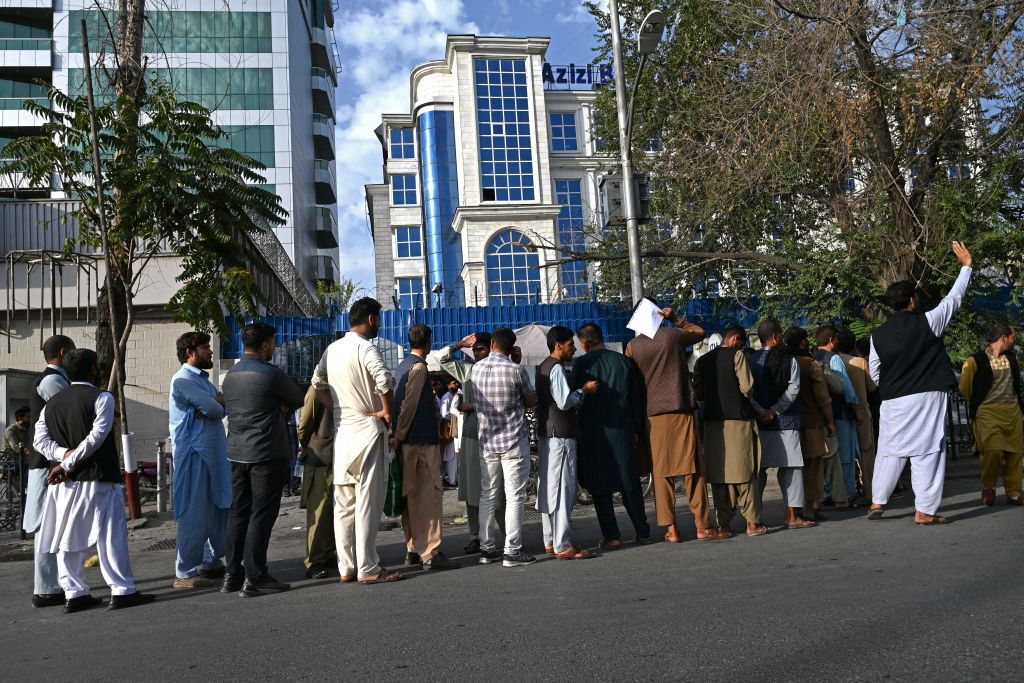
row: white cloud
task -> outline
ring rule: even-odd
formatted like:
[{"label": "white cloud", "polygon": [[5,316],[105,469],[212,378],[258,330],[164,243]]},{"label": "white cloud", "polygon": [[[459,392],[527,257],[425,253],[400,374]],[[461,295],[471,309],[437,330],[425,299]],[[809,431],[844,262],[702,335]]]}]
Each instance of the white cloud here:
[{"label": "white cloud", "polygon": [[381,144],[373,132],[380,123],[381,114],[409,112],[409,72],[419,63],[442,58],[447,34],[480,34],[478,26],[466,19],[462,0],[403,0],[387,3],[369,0],[364,5],[346,1],[336,19],[335,28],[344,71],[339,82],[339,104],[336,112],[337,122],[340,265],[342,273],[372,293],[375,289],[372,241],[369,234],[366,214],[364,185],[383,182]]},{"label": "white cloud", "polygon": [[570,9],[561,11],[556,14],[555,21],[562,23],[571,23],[594,24],[594,18],[582,4],[576,4]]}]

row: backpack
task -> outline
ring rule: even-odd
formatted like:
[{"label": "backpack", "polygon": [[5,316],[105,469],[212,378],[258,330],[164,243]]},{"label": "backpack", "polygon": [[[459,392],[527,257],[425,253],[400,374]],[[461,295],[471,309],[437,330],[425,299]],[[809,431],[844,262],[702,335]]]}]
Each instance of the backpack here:
[{"label": "backpack", "polygon": [[830,365],[833,354],[828,352],[818,352],[815,356],[821,355],[818,359],[822,366],[824,376],[830,396],[834,399],[839,398],[843,403],[845,396],[845,385],[841,376],[832,369]]}]

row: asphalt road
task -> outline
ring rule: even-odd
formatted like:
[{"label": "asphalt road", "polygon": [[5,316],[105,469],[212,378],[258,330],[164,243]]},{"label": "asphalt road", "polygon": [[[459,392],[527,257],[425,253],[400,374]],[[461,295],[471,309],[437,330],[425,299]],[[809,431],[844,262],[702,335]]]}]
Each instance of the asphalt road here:
[{"label": "asphalt road", "polygon": [[[2,680],[403,680],[407,679],[578,680],[798,680],[803,681],[1019,679],[1024,653],[1024,627],[1021,619],[1024,510],[1003,506],[980,508],[975,480],[948,480],[944,510],[955,523],[939,529],[914,526],[910,497],[899,500],[883,522],[867,522],[861,513],[834,513],[818,528],[716,542],[630,546],[587,561],[565,562],[544,558],[531,567],[508,569],[461,556],[462,568],[446,573],[407,572],[405,581],[381,587],[302,579],[302,533],[280,523],[271,550],[271,572],[294,583],[292,592],[248,600],[210,590],[186,593],[171,590],[174,550],[133,551],[132,561],[142,589],[160,595],[155,604],[112,613],[97,610],[64,616],[60,608],[32,609],[28,600],[32,568],[29,562],[0,562],[0,614],[4,624],[0,648]],[[404,550],[399,531],[379,535],[384,563],[397,566]],[[594,516],[582,516],[575,525],[578,540],[595,546],[599,536]],[[446,529],[445,551],[458,558],[467,539],[463,527]],[[527,548],[540,551],[540,527],[534,520],[527,528]],[[767,504],[767,522],[782,522],[778,501]],[[686,534],[693,536],[692,520],[681,502]],[[93,586],[103,586],[99,570],[89,570]],[[623,513],[619,523],[628,538],[629,524]]]}]

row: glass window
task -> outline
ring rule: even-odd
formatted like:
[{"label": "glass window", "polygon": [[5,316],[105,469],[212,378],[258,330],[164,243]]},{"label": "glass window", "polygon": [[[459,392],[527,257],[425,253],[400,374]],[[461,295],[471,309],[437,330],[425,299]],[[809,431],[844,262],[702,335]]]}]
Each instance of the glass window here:
[{"label": "glass window", "polygon": [[405,174],[403,175],[394,175],[391,180],[392,186],[392,205],[414,205],[417,203],[416,190],[416,176],[411,174]]},{"label": "glass window", "polygon": [[401,226],[396,228],[395,232],[396,240],[396,252],[398,258],[415,258],[422,257],[422,247],[421,232],[419,226]]},{"label": "glass window", "polygon": [[411,159],[415,158],[414,144],[413,140],[414,136],[413,129],[394,129],[390,131],[390,154],[392,159]]},{"label": "glass window", "polygon": [[[182,100],[194,101],[211,110],[245,109],[250,110],[273,109],[273,69],[219,68],[190,68],[154,68],[147,70],[147,77],[151,79],[159,78],[170,82]],[[82,69],[68,69],[71,95],[84,94],[84,74]],[[110,93],[98,93],[98,104],[110,102]]]},{"label": "glass window", "polygon": [[531,134],[525,85],[517,92],[520,75],[525,84],[525,60],[497,60],[475,59],[474,65],[477,110],[480,122],[478,132],[481,161],[494,162],[481,172],[482,197],[484,201],[533,201],[535,197],[533,172],[510,168],[505,161],[521,161],[532,162]]},{"label": "glass window", "polygon": [[[144,51],[157,53],[170,52],[220,53],[234,52],[270,53],[272,45],[271,17],[270,12],[222,11],[150,11],[146,13],[147,23],[144,36]],[[102,47],[110,48],[110,38],[106,22],[114,23],[117,19],[117,11],[107,10],[105,20],[97,10],[77,10],[69,13],[69,26],[77,27],[85,17],[92,49],[99,52]],[[82,49],[80,32],[76,30],[69,33],[69,51],[77,53]]]},{"label": "glass window", "polygon": [[555,180],[556,202],[561,205],[558,221],[558,240],[564,262],[560,265],[562,293],[563,297],[571,299],[587,298],[588,292],[586,263],[568,260],[573,254],[585,251],[585,242],[581,180]]},{"label": "glass window", "polygon": [[576,117],[575,112],[554,112],[550,114],[551,130],[551,145],[552,151],[574,151],[578,150],[576,123]]},{"label": "glass window", "polygon": [[489,243],[486,250],[486,259],[489,305],[511,305],[539,303],[540,295],[539,257],[536,251],[532,249],[532,242],[518,230],[506,229],[497,234]]},{"label": "glass window", "polygon": [[423,284],[421,278],[397,278],[396,282],[397,286],[397,293],[398,305],[401,310],[411,310],[419,308],[423,308]]}]

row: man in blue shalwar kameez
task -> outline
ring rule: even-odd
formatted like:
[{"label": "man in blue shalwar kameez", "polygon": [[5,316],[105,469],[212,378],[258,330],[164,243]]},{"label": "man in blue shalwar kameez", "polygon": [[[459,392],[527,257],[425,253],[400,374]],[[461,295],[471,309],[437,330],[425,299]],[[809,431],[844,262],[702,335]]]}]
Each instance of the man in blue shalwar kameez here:
[{"label": "man in blue shalwar kameez", "polygon": [[176,341],[177,357],[184,364],[171,381],[169,411],[171,436],[173,443],[173,504],[177,530],[177,553],[174,588],[198,588],[212,586],[224,573],[225,532],[228,512],[231,505],[231,475],[227,455],[226,436],[222,421],[225,415],[223,396],[211,382],[207,371],[213,367],[212,352],[209,335],[197,332],[187,332]]}]

